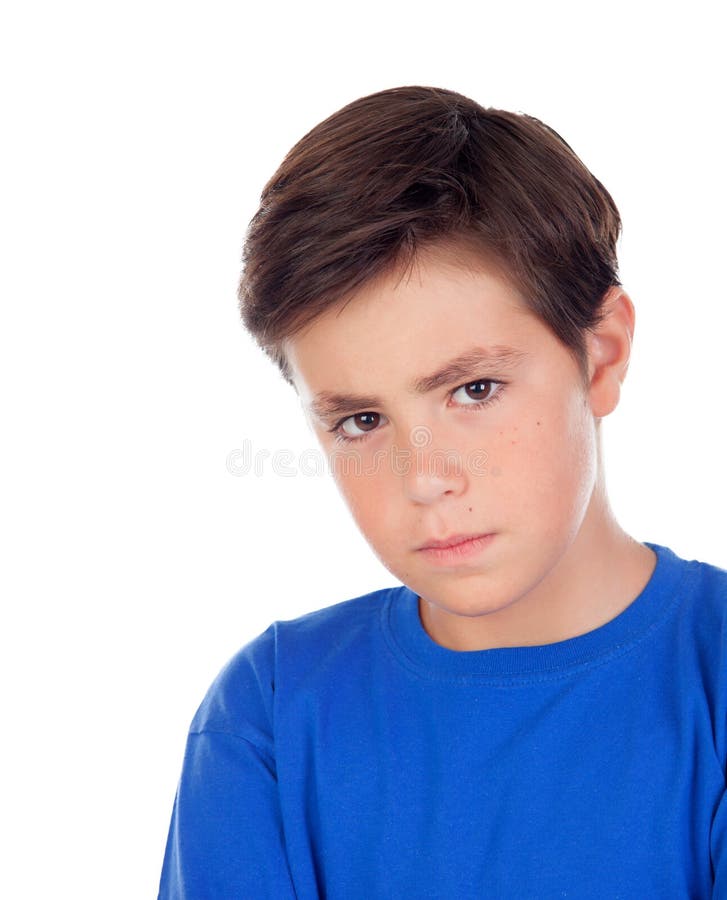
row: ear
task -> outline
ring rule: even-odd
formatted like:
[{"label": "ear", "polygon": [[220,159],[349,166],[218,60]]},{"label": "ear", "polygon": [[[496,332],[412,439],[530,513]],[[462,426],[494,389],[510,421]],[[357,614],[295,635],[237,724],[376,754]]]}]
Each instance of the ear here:
[{"label": "ear", "polygon": [[589,400],[593,414],[597,419],[606,416],[615,409],[619,402],[621,385],[625,378],[629,364],[635,324],[635,308],[629,296],[620,286],[613,286],[604,294],[603,307],[605,314],[602,321],[587,337],[589,365]]}]

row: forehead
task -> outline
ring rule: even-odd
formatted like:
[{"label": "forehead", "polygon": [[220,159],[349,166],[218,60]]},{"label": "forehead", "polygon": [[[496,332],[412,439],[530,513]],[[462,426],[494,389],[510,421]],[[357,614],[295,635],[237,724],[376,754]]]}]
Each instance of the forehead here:
[{"label": "forehead", "polygon": [[419,255],[408,270],[387,273],[328,309],[302,330],[284,342],[283,348],[289,363],[296,389],[317,388],[334,377],[337,383],[348,380],[397,382],[403,376],[409,384],[413,376],[429,373],[445,362],[474,348],[507,347],[525,352],[538,324],[519,293],[500,271],[472,255],[429,251]]}]

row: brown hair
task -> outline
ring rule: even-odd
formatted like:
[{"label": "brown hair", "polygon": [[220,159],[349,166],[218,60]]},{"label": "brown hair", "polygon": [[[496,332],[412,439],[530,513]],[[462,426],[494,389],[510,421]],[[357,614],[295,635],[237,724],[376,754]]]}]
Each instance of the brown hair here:
[{"label": "brown hair", "polygon": [[245,326],[290,382],[292,377],[283,351],[283,341],[369,281],[400,265],[411,266],[417,252],[433,245],[465,243],[480,248],[483,256],[499,263],[528,306],[571,352],[585,380],[587,376],[585,333],[601,322],[604,292],[619,282],[616,244],[621,228],[620,215],[609,193],[554,130],[533,116],[482,106],[457,92],[433,87],[403,86],[374,93],[348,104],[313,128],[292,148],[262,191],[260,207],[248,226],[238,302]]}]

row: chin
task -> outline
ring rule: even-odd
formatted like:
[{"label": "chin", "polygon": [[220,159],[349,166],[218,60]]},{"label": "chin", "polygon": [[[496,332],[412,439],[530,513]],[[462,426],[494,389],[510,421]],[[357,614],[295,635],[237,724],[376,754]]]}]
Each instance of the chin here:
[{"label": "chin", "polygon": [[456,576],[450,575],[435,582],[427,579],[421,579],[415,584],[408,584],[414,590],[425,600],[433,604],[443,611],[456,615],[474,617],[493,613],[508,607],[515,597],[504,591],[500,585],[494,591],[492,581],[486,578],[481,580],[471,577],[465,582],[456,583]]},{"label": "chin", "polygon": [[427,598],[424,594],[424,599],[428,599],[441,610],[447,613],[458,616],[475,618],[490,615],[498,612],[508,607],[512,601],[508,600],[496,600],[489,603],[483,603],[480,598],[473,599],[468,601],[457,600],[453,600],[446,598],[439,599],[435,598]]}]

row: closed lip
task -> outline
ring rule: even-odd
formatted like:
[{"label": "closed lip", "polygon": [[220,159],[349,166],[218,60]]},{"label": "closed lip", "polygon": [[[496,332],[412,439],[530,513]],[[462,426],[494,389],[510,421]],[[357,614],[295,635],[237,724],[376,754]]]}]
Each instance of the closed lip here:
[{"label": "closed lip", "polygon": [[434,549],[443,549],[453,547],[464,542],[478,538],[483,538],[488,536],[492,533],[477,533],[475,534],[459,534],[453,535],[441,540],[430,540],[415,549],[417,550]]}]

